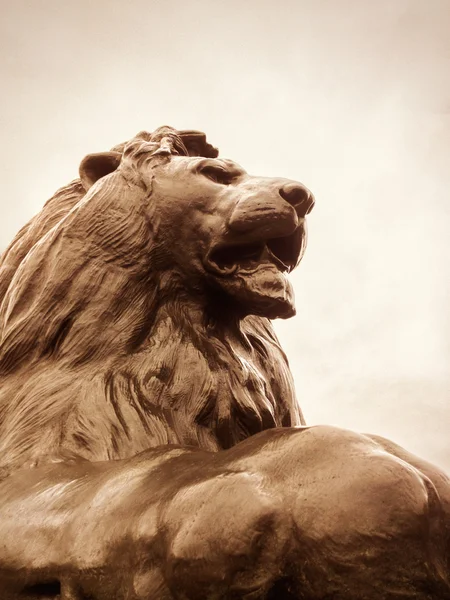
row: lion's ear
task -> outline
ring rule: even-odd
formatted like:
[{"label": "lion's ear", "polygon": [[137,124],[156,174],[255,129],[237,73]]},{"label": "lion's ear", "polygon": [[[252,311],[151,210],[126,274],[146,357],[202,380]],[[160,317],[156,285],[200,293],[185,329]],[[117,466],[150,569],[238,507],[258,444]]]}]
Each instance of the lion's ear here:
[{"label": "lion's ear", "polygon": [[79,168],[79,172],[82,183],[86,191],[99,179],[115,171],[118,167],[121,160],[121,153],[117,152],[101,152],[103,153],[88,154],[82,161]]}]

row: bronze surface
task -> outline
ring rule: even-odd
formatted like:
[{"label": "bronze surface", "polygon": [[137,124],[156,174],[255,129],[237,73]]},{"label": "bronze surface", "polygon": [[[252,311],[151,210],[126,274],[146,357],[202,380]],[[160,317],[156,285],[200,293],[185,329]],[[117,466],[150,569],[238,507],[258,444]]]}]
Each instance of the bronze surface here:
[{"label": "bronze surface", "polygon": [[269,320],[295,315],[293,290],[287,274],[299,264],[306,247],[306,219],[315,199],[304,185],[287,179],[250,176],[235,162],[221,158],[202,133],[163,127],[152,133],[143,132],[108,152],[88,155],[80,165],[80,178],[60,190],[18,234],[0,261],[0,597],[4,599],[119,600],[252,599],[345,600],[450,599],[449,569],[450,487],[446,474],[387,440],[328,426],[305,426],[287,361]]}]

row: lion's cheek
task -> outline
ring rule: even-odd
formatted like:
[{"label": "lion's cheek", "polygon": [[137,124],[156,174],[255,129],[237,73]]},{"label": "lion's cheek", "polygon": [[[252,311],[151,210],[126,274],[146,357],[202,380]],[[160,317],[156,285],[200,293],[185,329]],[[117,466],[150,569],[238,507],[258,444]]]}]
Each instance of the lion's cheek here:
[{"label": "lion's cheek", "polygon": [[271,318],[289,318],[295,315],[295,302],[293,289],[286,273],[279,271],[275,265],[260,265],[254,272],[239,271],[229,280],[225,284],[226,291],[239,301],[243,305],[248,307],[248,314],[255,314]]}]

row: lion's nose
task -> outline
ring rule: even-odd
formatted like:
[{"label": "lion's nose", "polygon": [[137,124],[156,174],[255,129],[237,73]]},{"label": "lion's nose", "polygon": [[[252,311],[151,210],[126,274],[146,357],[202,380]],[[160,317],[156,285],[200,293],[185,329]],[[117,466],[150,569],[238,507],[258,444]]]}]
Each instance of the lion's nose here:
[{"label": "lion's nose", "polygon": [[295,182],[290,182],[283,185],[279,190],[280,196],[296,209],[299,216],[305,216],[310,213],[314,205],[315,201],[313,194],[304,186]]}]

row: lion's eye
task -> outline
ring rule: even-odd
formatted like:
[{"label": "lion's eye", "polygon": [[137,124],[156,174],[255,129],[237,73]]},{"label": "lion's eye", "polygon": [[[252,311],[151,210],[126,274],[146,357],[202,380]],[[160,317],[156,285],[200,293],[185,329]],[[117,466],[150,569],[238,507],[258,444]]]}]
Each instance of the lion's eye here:
[{"label": "lion's eye", "polygon": [[208,165],[202,168],[200,172],[209,179],[215,182],[224,185],[230,185],[233,179],[233,175],[229,172],[225,170],[220,167]]}]

